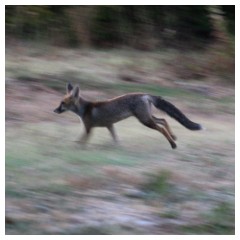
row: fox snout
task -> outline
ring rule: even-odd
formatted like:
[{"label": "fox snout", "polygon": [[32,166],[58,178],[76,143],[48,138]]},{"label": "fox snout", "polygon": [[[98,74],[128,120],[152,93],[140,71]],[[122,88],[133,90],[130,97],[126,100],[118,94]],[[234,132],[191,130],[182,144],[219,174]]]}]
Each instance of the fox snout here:
[{"label": "fox snout", "polygon": [[63,112],[64,112],[61,107],[61,105],[55,109],[54,108],[54,112],[59,114]]}]

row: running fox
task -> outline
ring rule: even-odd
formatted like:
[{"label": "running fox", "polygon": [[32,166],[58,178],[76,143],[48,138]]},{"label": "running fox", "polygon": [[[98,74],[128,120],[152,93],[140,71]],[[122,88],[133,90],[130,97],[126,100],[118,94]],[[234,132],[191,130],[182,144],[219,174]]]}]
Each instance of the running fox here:
[{"label": "running fox", "polygon": [[174,150],[177,146],[175,142],[176,138],[172,132],[166,120],[162,118],[158,118],[152,115],[151,110],[151,105],[153,105],[160,110],[164,111],[171,117],[175,119],[188,129],[193,130],[200,130],[202,129],[201,125],[190,120],[178,109],[174,105],[160,97],[142,93],[129,93],[109,100],[103,101],[91,102],[86,100],[81,96],[79,94],[79,87],[77,86],[73,87],[69,82],[66,87],[66,94],[58,107],[53,111],[59,114],[69,110],[75,113],[81,118],[86,130],[80,141],[85,143],[89,137],[93,127],[106,127],[109,131],[115,142],[117,142],[117,138],[113,124],[134,115],[142,124],[163,134],[167,139]]}]

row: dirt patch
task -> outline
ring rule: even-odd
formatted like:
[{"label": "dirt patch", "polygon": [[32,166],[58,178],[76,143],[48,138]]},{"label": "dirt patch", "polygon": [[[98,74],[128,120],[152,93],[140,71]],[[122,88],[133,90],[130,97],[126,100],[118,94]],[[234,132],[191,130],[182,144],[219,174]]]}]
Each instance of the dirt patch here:
[{"label": "dirt patch", "polygon": [[52,119],[52,111],[54,108],[54,104],[56,105],[58,99],[60,99],[60,94],[55,91],[45,87],[42,85],[36,83],[28,84],[27,85],[17,81],[10,84],[6,84],[6,121],[23,121],[27,122],[46,121]]},{"label": "dirt patch", "polygon": [[[56,114],[53,113],[53,111],[59,104],[61,100],[65,93],[64,82],[63,85],[63,89],[62,93],[51,88],[47,87],[42,84],[35,82],[24,83],[20,81],[16,80],[11,80],[11,83],[6,84],[6,90],[5,94],[6,102],[6,110],[5,115],[7,123],[12,121],[17,122],[29,122],[52,121],[61,121],[60,118],[56,118]],[[96,91],[83,91],[83,95],[90,95],[90,98],[98,97],[102,97],[104,95],[100,92]]]}]

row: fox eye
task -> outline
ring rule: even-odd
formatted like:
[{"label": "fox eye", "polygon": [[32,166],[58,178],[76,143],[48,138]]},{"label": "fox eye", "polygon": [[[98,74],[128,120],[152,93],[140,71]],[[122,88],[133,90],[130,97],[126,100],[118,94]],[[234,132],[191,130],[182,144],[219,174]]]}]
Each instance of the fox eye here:
[{"label": "fox eye", "polygon": [[62,100],[61,105],[65,105],[65,101],[64,103]]}]

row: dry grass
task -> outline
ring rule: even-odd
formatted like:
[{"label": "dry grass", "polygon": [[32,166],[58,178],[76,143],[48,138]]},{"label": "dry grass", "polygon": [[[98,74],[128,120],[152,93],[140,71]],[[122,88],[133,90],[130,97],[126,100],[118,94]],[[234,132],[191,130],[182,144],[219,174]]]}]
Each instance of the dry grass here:
[{"label": "dry grass", "polygon": [[[115,56],[115,52],[86,52],[82,53],[69,51],[63,52],[56,50],[56,58],[46,58],[47,54],[40,52],[30,54],[29,60],[21,65],[19,60],[13,59],[11,54],[7,56],[6,75],[15,79],[7,80],[6,93],[6,234],[193,234],[233,234],[234,230],[234,157],[235,132],[234,119],[234,97],[231,92],[223,98],[203,95],[168,87],[159,87],[156,82],[123,84],[117,76],[110,78],[118,67],[128,65],[129,58],[124,58],[125,55]],[[17,80],[19,74],[18,69],[32,71],[34,76],[43,74],[35,64],[40,64],[43,69],[50,74],[55,74],[62,69],[65,73],[67,68],[73,68],[94,76],[93,81],[85,82],[86,95],[93,99],[102,98],[132,90],[136,87],[156,94],[162,92],[193,120],[202,124],[208,130],[197,132],[190,132],[173,120],[166,117],[178,138],[176,150],[172,150],[164,137],[158,133],[145,127],[132,117],[115,125],[121,142],[120,146],[112,146],[111,138],[106,129],[96,129],[86,147],[80,146],[74,142],[78,138],[82,128],[77,117],[69,113],[59,116],[51,113],[61,99],[62,93],[48,86],[57,83],[50,79],[27,82]],[[148,68],[157,69],[147,59],[142,68],[146,73]],[[224,221],[217,222],[218,218],[231,220],[230,225]],[[64,91],[63,80],[58,80],[59,87]],[[99,64],[92,72],[88,69]],[[156,58],[155,54],[150,55],[150,59]],[[105,65],[112,66],[105,70]],[[136,52],[138,57],[143,53]]]}]

